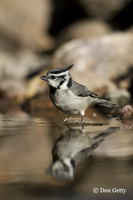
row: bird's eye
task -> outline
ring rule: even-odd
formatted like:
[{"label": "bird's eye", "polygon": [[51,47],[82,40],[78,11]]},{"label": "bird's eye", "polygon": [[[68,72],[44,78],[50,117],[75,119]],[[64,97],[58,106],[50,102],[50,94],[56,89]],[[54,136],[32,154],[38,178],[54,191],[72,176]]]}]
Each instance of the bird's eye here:
[{"label": "bird's eye", "polygon": [[53,79],[57,78],[53,75],[50,77]]}]

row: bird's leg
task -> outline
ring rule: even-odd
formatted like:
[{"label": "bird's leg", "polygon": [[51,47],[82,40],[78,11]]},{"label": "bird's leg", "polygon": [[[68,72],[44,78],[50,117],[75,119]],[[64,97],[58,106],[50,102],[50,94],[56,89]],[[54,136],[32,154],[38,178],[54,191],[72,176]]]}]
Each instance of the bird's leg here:
[{"label": "bird's leg", "polygon": [[85,111],[81,111],[80,113],[81,115],[81,119],[80,123],[84,122],[83,121],[84,115],[85,115]]},{"label": "bird's leg", "polygon": [[75,123],[82,123],[83,121],[83,117],[85,116],[81,115],[81,121],[80,122],[76,120],[76,121],[73,122]]},{"label": "bird's leg", "polygon": [[71,115],[68,115],[63,122],[63,124],[65,124],[67,120],[70,116]]},{"label": "bird's leg", "polygon": [[81,112],[81,121],[79,122],[77,120],[73,123],[81,123],[83,122],[83,118],[85,113],[83,112]]},{"label": "bird's leg", "polygon": [[83,121],[83,119],[84,115],[81,115],[81,119],[80,123],[84,122]]},{"label": "bird's leg", "polygon": [[85,133],[85,129],[83,125],[82,128],[82,133]]}]

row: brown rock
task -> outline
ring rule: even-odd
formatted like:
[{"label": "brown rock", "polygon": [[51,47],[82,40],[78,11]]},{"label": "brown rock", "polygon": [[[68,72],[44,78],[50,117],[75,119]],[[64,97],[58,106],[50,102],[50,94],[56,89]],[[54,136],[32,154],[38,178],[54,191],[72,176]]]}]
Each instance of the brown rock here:
[{"label": "brown rock", "polygon": [[97,37],[100,37],[111,32],[111,29],[108,24],[99,20],[89,20],[85,18],[86,19],[79,20],[71,24],[65,28],[59,33],[58,38],[58,43],[59,45],[69,40],[81,38],[84,39],[86,38],[89,39]]},{"label": "brown rock", "polygon": [[130,105],[126,105],[122,110],[122,118],[124,119],[128,119],[132,117],[133,117],[133,109]]},{"label": "brown rock", "polygon": [[13,45],[14,43],[23,47],[27,47],[31,49],[38,50],[48,50],[52,48],[53,48],[53,41],[50,37],[47,32],[49,26],[51,13],[52,11],[52,7],[51,0],[31,0],[27,1],[25,0],[21,1],[13,0],[4,0],[0,1],[0,35],[2,39],[3,40],[7,41]]},{"label": "brown rock", "polygon": [[133,109],[130,105],[126,105],[122,110],[121,114],[122,124],[126,129],[131,129],[133,126]]},{"label": "brown rock", "polygon": [[35,94],[39,91],[38,87],[38,83],[42,81],[40,81],[40,75],[37,80],[36,78],[36,82],[32,82],[32,89],[30,85],[29,87],[29,81],[27,84],[26,78],[29,75],[36,72],[39,72],[40,69],[42,69],[42,66],[45,67],[49,61],[49,59],[47,56],[41,57],[37,56],[35,53],[28,51],[24,50],[26,51],[20,51],[14,55],[15,54],[11,54],[8,52],[0,51],[1,58],[0,61],[0,90],[4,93],[7,98],[15,98],[19,103],[24,102],[22,101],[26,99],[25,98],[33,96],[33,92]]}]

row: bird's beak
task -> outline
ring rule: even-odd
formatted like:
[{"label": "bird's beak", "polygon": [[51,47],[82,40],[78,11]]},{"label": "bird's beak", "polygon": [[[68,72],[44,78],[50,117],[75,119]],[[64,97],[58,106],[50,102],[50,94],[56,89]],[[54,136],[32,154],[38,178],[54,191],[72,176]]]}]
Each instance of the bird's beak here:
[{"label": "bird's beak", "polygon": [[47,81],[47,76],[45,75],[43,76],[39,77],[43,80]]}]

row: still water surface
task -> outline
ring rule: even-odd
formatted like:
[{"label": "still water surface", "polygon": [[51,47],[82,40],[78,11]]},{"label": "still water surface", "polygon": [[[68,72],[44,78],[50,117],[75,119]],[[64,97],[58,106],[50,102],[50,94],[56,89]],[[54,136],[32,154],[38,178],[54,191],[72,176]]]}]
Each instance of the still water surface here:
[{"label": "still water surface", "polygon": [[[63,125],[62,122],[64,118],[64,115],[58,112],[50,114],[46,113],[33,116],[28,115],[24,113],[20,114],[9,114],[0,116],[0,199],[4,200],[13,199],[13,200],[20,199],[36,200],[41,199],[128,199],[132,199],[133,195],[133,128],[127,130],[120,121],[114,118],[109,118],[102,115],[93,110],[93,112],[89,112],[86,114],[84,127],[73,123],[76,118],[70,118],[68,122],[68,126]],[[72,163],[73,168],[70,167],[70,163]],[[52,150],[54,146],[53,155],[52,157]],[[72,162],[70,162],[70,158],[72,158]]]}]

